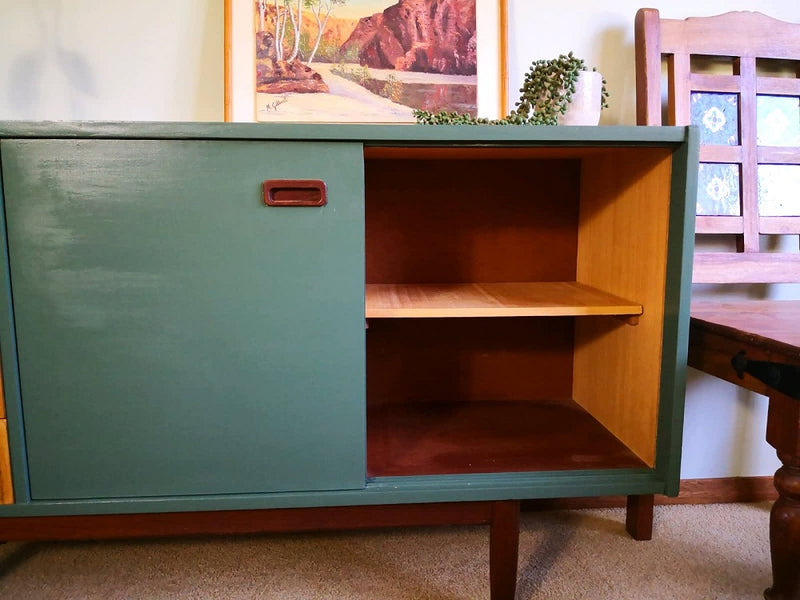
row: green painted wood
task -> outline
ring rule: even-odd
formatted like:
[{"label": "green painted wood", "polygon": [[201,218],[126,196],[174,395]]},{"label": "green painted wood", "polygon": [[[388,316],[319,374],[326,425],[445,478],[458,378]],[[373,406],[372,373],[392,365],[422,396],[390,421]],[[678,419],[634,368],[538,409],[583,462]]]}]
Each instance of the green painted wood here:
[{"label": "green painted wood", "polygon": [[[365,469],[365,404],[363,273],[363,168],[360,145],[299,142],[96,140],[83,139],[4,141],[2,159],[21,392],[33,500],[222,494],[362,488]],[[329,202],[325,207],[265,207],[260,184],[267,179],[321,179],[327,182]]]},{"label": "green painted wood", "polygon": [[4,204],[2,158],[3,149],[6,142],[0,139],[0,358],[0,367],[3,371],[3,393],[5,402],[14,494],[15,502],[24,503],[30,500],[27,465],[21,408],[17,358],[16,333],[14,325],[5,214],[2,208]]},{"label": "green painted wood", "polygon": [[[243,510],[277,508],[374,505],[385,504],[502,500],[509,499],[583,497],[636,494],[664,494],[664,484],[652,469],[547,472],[380,478],[367,482],[366,488],[354,490],[317,491],[264,494],[240,494],[205,496],[170,496],[151,498],[94,499],[63,501],[37,501],[26,504],[0,506],[0,516],[44,516],[49,515],[142,513],[217,510]],[[0,539],[2,539],[2,521],[0,521]]]},{"label": "green painted wood", "polygon": [[699,131],[694,127],[687,129],[686,140],[674,153],[673,160],[666,280],[662,359],[656,468],[667,483],[665,494],[676,497],[679,491],[689,329],[692,269],[694,245],[695,211],[699,157]]},{"label": "green painted wood", "polygon": [[220,139],[353,141],[374,145],[385,143],[407,143],[417,145],[448,143],[477,144],[543,143],[550,146],[567,145],[593,145],[618,142],[626,144],[680,144],[686,139],[686,127],[606,126],[602,127],[453,125],[438,126],[411,124],[320,124],[298,123],[188,123],[150,122],[50,122],[0,121],[0,137],[23,138]]}]

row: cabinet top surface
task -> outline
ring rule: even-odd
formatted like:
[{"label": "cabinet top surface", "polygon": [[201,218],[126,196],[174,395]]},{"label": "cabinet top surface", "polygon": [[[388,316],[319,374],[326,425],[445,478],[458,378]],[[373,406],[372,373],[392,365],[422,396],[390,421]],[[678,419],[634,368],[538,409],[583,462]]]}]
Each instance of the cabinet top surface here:
[{"label": "cabinet top surface", "polygon": [[136,122],[0,121],[0,138],[188,139],[200,139],[338,141],[361,142],[374,145],[389,143],[451,143],[496,144],[511,143],[553,145],[618,144],[672,144],[685,142],[692,128],[682,127],[624,126],[573,127],[565,126],[497,126],[393,124],[238,123],[202,122]]}]

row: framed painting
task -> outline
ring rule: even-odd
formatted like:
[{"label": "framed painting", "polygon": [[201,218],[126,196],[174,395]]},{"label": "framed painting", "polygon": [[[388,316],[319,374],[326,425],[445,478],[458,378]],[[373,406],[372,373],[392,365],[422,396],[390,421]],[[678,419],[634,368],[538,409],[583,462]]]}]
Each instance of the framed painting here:
[{"label": "framed painting", "polygon": [[493,119],[506,114],[506,0],[225,0],[225,121],[342,122],[414,122],[414,109],[455,111]]}]

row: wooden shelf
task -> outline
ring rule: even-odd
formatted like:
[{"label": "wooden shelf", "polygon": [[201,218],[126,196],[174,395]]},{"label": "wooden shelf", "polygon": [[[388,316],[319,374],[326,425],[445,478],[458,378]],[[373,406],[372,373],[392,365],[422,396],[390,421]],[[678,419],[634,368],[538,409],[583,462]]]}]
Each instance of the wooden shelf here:
[{"label": "wooden shelf", "polygon": [[409,284],[366,284],[366,318],[499,317],[613,315],[634,316],[642,314],[643,306],[576,282],[517,282],[509,283]]},{"label": "wooden shelf", "polygon": [[399,403],[371,407],[368,412],[368,473],[370,477],[389,476],[480,473],[522,471],[622,468],[642,468],[646,465],[631,451],[586,411],[571,399],[536,401],[433,402]]}]

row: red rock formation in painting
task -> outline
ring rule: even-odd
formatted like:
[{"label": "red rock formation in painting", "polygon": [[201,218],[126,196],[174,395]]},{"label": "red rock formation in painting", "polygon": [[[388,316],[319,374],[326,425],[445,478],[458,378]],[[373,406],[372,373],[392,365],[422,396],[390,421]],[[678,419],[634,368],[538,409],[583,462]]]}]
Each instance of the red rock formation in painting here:
[{"label": "red rock formation in painting", "polygon": [[298,60],[289,61],[276,59],[273,43],[274,38],[271,32],[259,32],[256,37],[256,91],[262,93],[269,93],[278,94],[291,92],[298,93],[328,93],[329,89],[320,74]]},{"label": "red rock formation in painting", "polygon": [[361,19],[356,28],[342,47],[342,53],[353,47],[358,49],[359,62],[368,67],[449,74],[474,75],[477,71],[475,0],[401,0],[380,13]]},{"label": "red rock formation in painting", "polygon": [[256,91],[260,93],[267,93],[278,94],[291,92],[298,93],[328,93],[329,89],[319,73],[297,60],[291,61],[264,58],[257,61],[257,68]]}]

